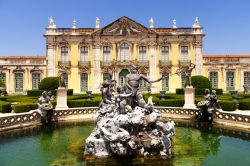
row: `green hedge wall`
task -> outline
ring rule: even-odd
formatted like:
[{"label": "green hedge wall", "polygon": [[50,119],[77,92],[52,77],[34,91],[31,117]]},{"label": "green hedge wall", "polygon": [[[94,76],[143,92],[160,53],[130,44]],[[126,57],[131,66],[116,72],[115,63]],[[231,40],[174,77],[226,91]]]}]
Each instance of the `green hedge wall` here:
[{"label": "green hedge wall", "polygon": [[12,110],[11,104],[9,102],[1,101],[0,102],[0,112],[3,113],[10,113]]},{"label": "green hedge wall", "polygon": [[242,110],[250,110],[250,99],[242,99],[244,100],[240,100],[239,103],[239,109]]},{"label": "green hedge wall", "polygon": [[14,112],[16,113],[29,112],[31,110],[37,109],[38,107],[38,105],[34,103],[27,103],[25,104],[18,104],[14,106]]},{"label": "green hedge wall", "polygon": [[183,107],[184,104],[184,100],[182,99],[170,99],[168,100],[159,100],[159,106],[163,106],[176,107]]},{"label": "green hedge wall", "polygon": [[57,77],[47,77],[43,79],[42,79],[39,85],[39,90],[56,90],[59,86],[59,82]]},{"label": "green hedge wall", "polygon": [[95,100],[68,100],[67,103],[69,108],[84,107],[98,107],[101,101],[102,100],[97,100],[93,99]]},{"label": "green hedge wall", "polygon": [[[45,90],[28,90],[27,92],[27,96],[33,97],[37,96],[41,96],[43,91]],[[73,95],[73,89],[67,89],[67,95]],[[55,90],[48,90],[46,91],[51,91],[52,93],[52,94],[56,96],[57,91]]]},{"label": "green hedge wall", "polygon": [[231,101],[219,101],[219,105],[221,106],[222,110],[227,111],[234,111],[235,109],[235,102]]}]

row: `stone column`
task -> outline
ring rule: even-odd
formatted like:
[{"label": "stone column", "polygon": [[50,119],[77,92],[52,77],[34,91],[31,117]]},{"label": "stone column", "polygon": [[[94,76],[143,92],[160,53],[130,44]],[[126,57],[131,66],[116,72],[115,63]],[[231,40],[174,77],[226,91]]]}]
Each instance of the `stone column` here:
[{"label": "stone column", "polygon": [[184,108],[190,109],[194,109],[196,108],[195,101],[195,88],[191,87],[193,86],[188,86],[183,90],[185,90],[185,94],[184,92],[185,98],[185,103],[183,107]]},{"label": "stone column", "polygon": [[67,103],[67,89],[64,87],[59,87],[57,90],[57,104],[55,110],[67,109],[68,108]]},{"label": "stone column", "polygon": [[100,89],[101,77],[101,70],[100,61],[101,51],[100,46],[95,46],[93,50],[94,50],[94,82],[93,93],[100,93]]},{"label": "stone column", "polygon": [[55,45],[51,44],[52,43],[47,43],[47,49],[46,47],[47,51],[46,49],[47,52],[46,52],[48,60],[47,69],[47,76],[49,77],[56,76],[55,73]]},{"label": "stone column", "polygon": [[202,70],[203,64],[202,45],[201,41],[195,41],[194,46],[195,62],[196,66],[195,67],[195,75],[200,75],[204,74],[202,72],[203,68]]},{"label": "stone column", "polygon": [[[153,81],[157,79],[156,74],[157,70],[155,69],[157,69],[156,56],[156,45],[157,44],[153,43],[149,45],[149,63],[150,67],[148,68],[150,68],[149,75],[150,81]],[[159,92],[156,90],[158,90],[155,84],[157,83],[152,83],[151,92],[151,93],[155,93]]]}]

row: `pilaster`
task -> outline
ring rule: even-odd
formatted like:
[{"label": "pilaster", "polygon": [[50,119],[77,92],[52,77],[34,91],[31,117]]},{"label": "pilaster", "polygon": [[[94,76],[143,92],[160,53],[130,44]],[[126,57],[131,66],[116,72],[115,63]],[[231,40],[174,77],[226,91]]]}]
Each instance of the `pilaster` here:
[{"label": "pilaster", "polygon": [[101,50],[99,44],[98,46],[94,46],[93,50],[94,54],[94,80],[95,80],[93,89],[93,93],[100,93],[100,89],[101,77],[101,69],[100,64]]}]

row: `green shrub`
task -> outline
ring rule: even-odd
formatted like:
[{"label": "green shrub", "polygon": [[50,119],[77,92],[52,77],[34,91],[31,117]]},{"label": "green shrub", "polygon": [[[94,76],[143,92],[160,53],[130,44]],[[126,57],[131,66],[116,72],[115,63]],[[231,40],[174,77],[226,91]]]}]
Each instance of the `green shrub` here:
[{"label": "green shrub", "polygon": [[73,89],[67,89],[67,95],[73,95]]},{"label": "green shrub", "polygon": [[199,89],[205,89],[203,90],[208,89],[212,89],[211,83],[210,80],[206,77],[199,75],[195,76],[192,76],[191,79],[191,83],[194,88]]},{"label": "green shrub", "polygon": [[58,89],[59,84],[58,79],[57,77],[48,77],[44,78],[40,83],[39,86],[39,90],[53,90]]},{"label": "green shrub", "polygon": [[18,104],[14,106],[14,112],[16,113],[29,112],[31,110],[37,109],[38,107],[38,105],[34,103],[26,103],[24,104]]},{"label": "green shrub", "polygon": [[244,100],[239,100],[239,109],[242,110],[250,110],[250,99],[242,99]]},{"label": "green shrub", "polygon": [[41,96],[41,95],[43,91],[44,90],[28,90],[27,92],[27,96],[33,96],[31,97],[36,96]]},{"label": "green shrub", "polygon": [[177,88],[176,90],[176,94],[184,94],[184,88]]},{"label": "green shrub", "polygon": [[92,100],[68,100],[67,103],[69,108],[84,107],[98,107],[101,101],[102,100],[98,100],[94,99]]},{"label": "green shrub", "polygon": [[219,101],[219,105],[221,106],[222,110],[227,111],[234,111],[235,109],[235,104],[236,106],[235,102],[231,101]]},{"label": "green shrub", "polygon": [[212,88],[212,90],[215,90],[217,95],[223,95],[223,89]]},{"label": "green shrub", "polygon": [[184,103],[184,100],[180,99],[170,99],[168,100],[159,100],[159,106],[163,106],[176,107],[183,107]]},{"label": "green shrub", "polygon": [[10,113],[12,110],[11,104],[9,102],[1,101],[0,102],[0,112],[3,113]]}]

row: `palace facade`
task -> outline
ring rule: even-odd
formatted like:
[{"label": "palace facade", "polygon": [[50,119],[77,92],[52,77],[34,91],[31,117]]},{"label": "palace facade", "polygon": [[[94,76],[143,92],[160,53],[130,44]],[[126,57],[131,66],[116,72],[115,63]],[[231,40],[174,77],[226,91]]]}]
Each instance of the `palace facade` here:
[{"label": "palace facade", "polygon": [[162,81],[149,85],[141,80],[140,86],[142,91],[146,91],[150,87],[152,93],[158,93],[162,90],[174,93],[176,88],[183,88],[185,81],[184,76],[175,74],[176,70],[183,66],[189,65],[192,63],[197,65],[191,75],[204,75],[210,79],[214,88],[221,88],[225,91],[236,89],[237,90],[243,91],[243,85],[250,85],[250,55],[203,55],[202,48],[204,34],[197,18],[195,20],[192,26],[183,28],[178,28],[174,19],[172,27],[164,27],[158,28],[154,27],[154,22],[151,17],[148,28],[129,18],[124,16],[101,28],[99,18],[96,19],[96,24],[95,28],[77,28],[75,19],[71,28],[56,28],[54,20],[50,17],[50,22],[48,27],[44,36],[46,41],[46,56],[0,56],[0,76],[4,81],[6,85],[8,93],[24,93],[28,90],[37,89],[41,79],[46,77],[57,76],[59,68],[64,71],[64,78],[67,88],[74,89],[74,93],[84,93],[88,90],[98,94],[102,82],[107,79],[116,79],[119,85],[124,85],[126,76],[129,72],[131,65],[134,64],[138,66],[139,72],[145,75],[151,80],[155,80],[163,76],[167,76]]},{"label": "palace facade", "polygon": [[[191,28],[178,28],[174,19],[172,28],[155,28],[153,19],[150,20],[150,26],[146,27],[135,21],[129,18],[124,16],[102,28],[99,25],[100,21],[97,17],[95,28],[76,28],[76,23],[74,20],[72,28],[56,28],[55,23],[51,19],[50,25],[46,30],[45,38],[47,47],[48,69],[48,76],[57,76],[58,69],[61,68],[65,71],[65,81],[68,88],[73,89],[75,93],[80,93],[89,90],[94,93],[98,93],[103,80],[112,78],[118,80],[118,85],[124,85],[125,77],[129,72],[131,64],[138,65],[139,72],[154,80],[164,75],[169,76],[160,82],[151,85],[151,92],[156,93],[163,89],[172,92],[184,85],[184,77],[172,74],[180,67],[192,63],[196,63],[196,68],[193,72],[193,75],[202,75],[202,45],[204,35],[197,19]],[[147,88],[146,82],[142,81],[141,86],[142,90]]]}]

